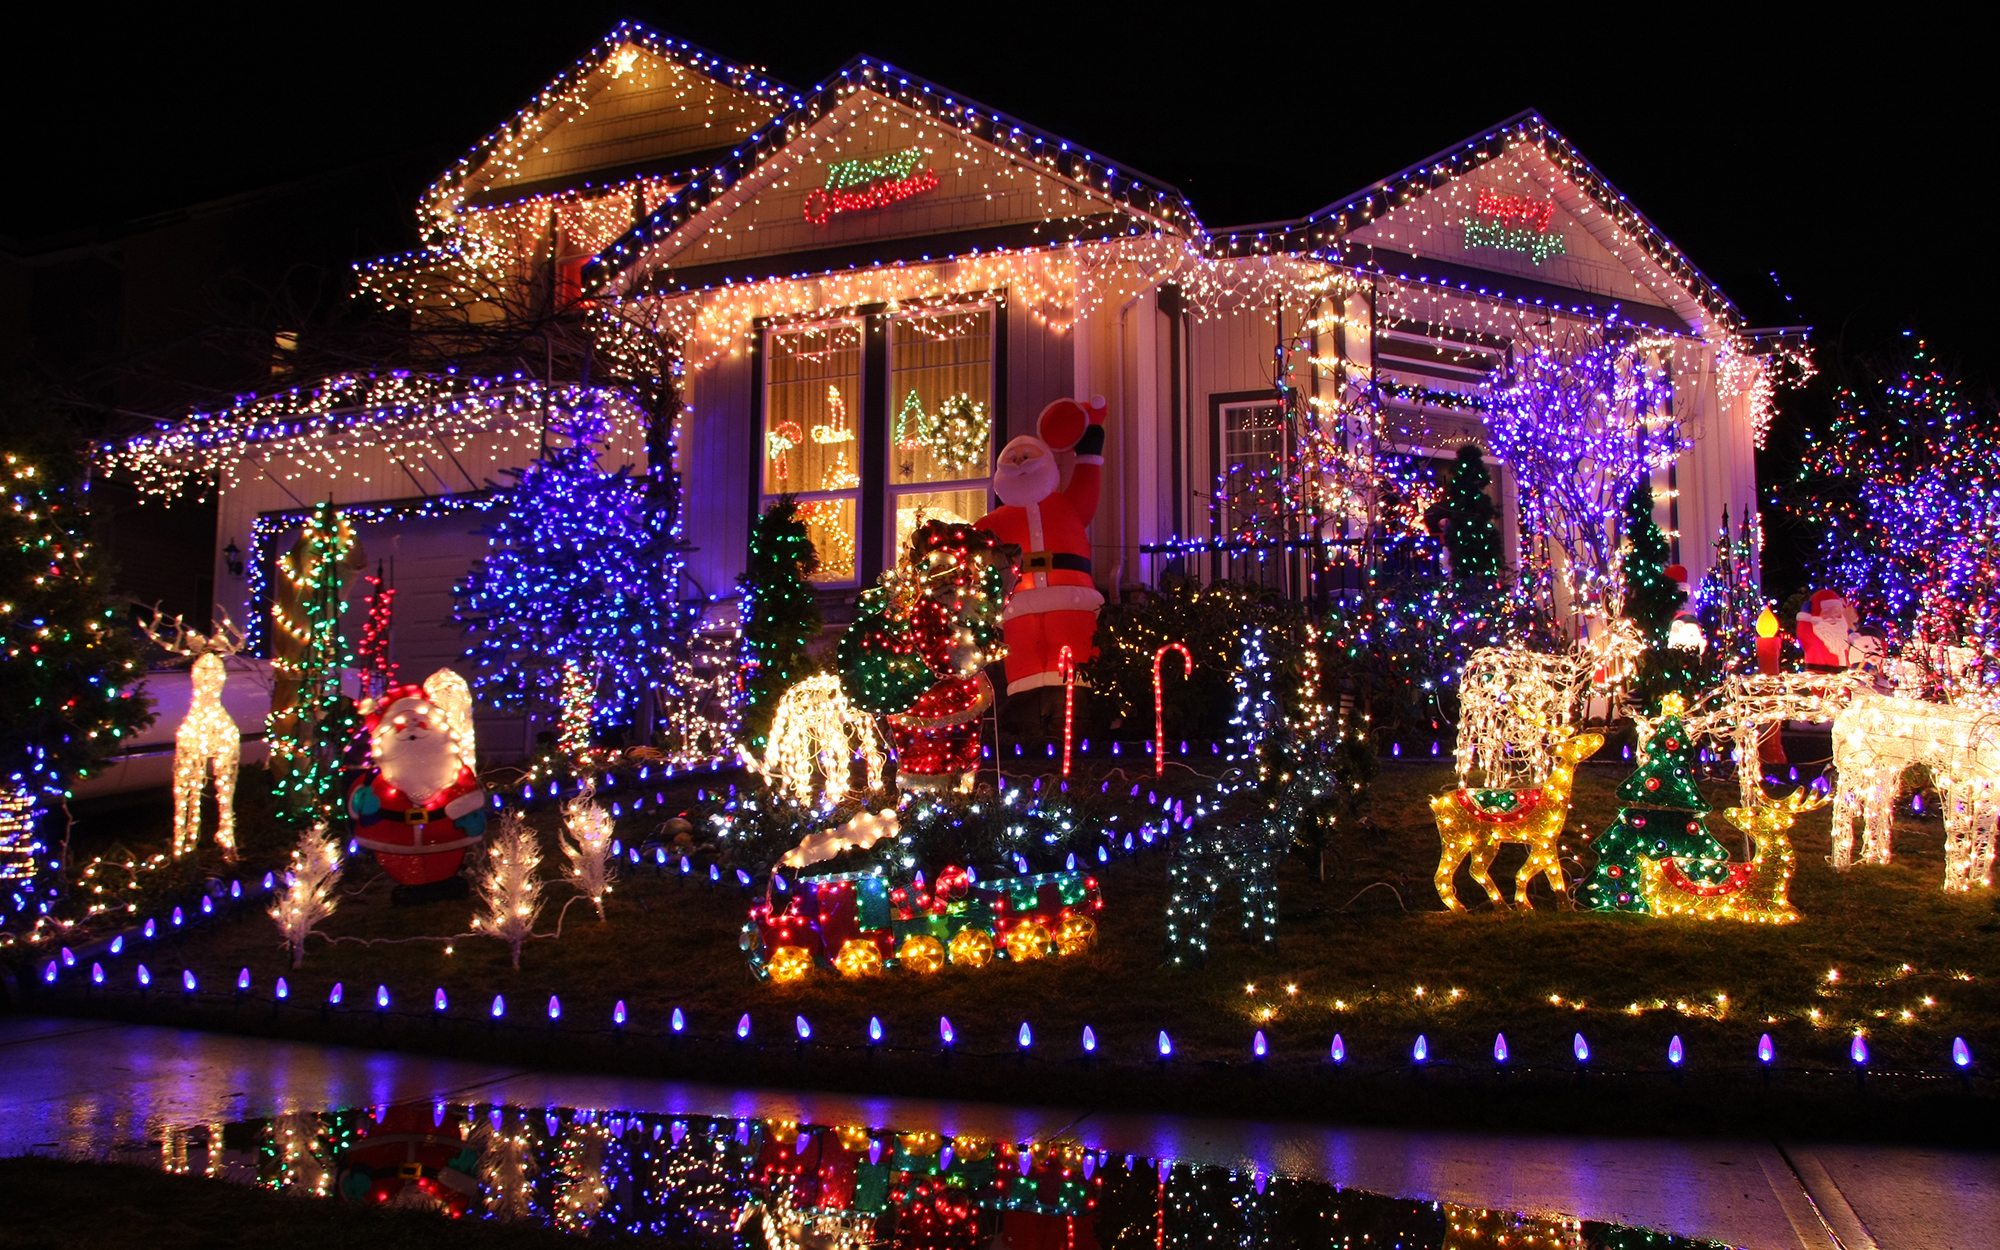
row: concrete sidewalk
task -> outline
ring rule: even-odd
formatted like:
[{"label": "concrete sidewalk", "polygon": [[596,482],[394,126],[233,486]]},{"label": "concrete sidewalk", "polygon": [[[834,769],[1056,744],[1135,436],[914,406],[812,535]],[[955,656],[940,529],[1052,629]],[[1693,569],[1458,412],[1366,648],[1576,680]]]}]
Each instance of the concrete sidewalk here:
[{"label": "concrete sidewalk", "polygon": [[737,1117],[778,1117],[823,1124],[853,1123],[1024,1141],[1066,1136],[1107,1152],[1321,1179],[1379,1194],[1652,1228],[1759,1250],[1993,1250],[2000,1245],[2000,1156],[1900,1147],[1757,1141],[1483,1136],[869,1097],[520,1070],[494,1064],[109,1023],[14,1017],[0,1019],[0,1156],[28,1152],[126,1158],[160,1140],[168,1127],[226,1122],[295,1111],[434,1100]]}]

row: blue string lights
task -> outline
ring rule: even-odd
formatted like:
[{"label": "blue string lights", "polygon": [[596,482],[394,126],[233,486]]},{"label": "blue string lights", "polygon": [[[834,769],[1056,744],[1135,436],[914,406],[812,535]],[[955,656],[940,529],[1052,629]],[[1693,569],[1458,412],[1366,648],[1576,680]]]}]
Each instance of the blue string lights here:
[{"label": "blue string lights", "polygon": [[598,462],[610,418],[592,405],[559,414],[553,430],[559,441],[501,491],[503,509],[487,530],[489,553],[458,588],[456,618],[472,635],[466,654],[476,671],[473,687],[482,700],[502,709],[560,709],[600,730],[631,724],[645,695],[665,678],[667,645],[690,633],[700,608],[681,604],[683,544],[676,483],[670,465],[655,465],[647,475],[634,475],[628,466],[608,472]]}]

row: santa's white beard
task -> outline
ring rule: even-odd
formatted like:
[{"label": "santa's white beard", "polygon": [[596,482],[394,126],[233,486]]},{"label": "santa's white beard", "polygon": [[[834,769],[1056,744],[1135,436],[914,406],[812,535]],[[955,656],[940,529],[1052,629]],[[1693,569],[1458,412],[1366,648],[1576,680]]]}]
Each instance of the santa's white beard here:
[{"label": "santa's white beard", "polygon": [[1060,481],[1060,470],[1052,455],[1032,458],[1020,464],[1001,463],[994,473],[993,490],[1004,505],[1023,506],[1043,500],[1056,491]]},{"label": "santa's white beard", "polygon": [[449,735],[438,731],[420,731],[413,736],[407,730],[382,742],[376,761],[385,780],[402,794],[425,806],[457,781],[459,770],[459,762]]}]

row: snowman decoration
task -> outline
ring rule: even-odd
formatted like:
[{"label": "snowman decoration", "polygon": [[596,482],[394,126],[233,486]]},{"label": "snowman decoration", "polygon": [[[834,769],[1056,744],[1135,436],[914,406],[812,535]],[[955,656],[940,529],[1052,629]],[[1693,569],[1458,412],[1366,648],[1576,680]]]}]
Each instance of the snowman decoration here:
[{"label": "snowman decoration", "polygon": [[483,838],[486,796],[475,776],[469,709],[460,706],[463,681],[449,670],[438,670],[423,686],[393,686],[380,699],[362,703],[372,766],[354,784],[347,799],[358,845],[374,853],[386,872],[404,887],[435,887],[424,892],[441,896],[454,891],[446,883],[463,881],[457,875],[466,850]]}]

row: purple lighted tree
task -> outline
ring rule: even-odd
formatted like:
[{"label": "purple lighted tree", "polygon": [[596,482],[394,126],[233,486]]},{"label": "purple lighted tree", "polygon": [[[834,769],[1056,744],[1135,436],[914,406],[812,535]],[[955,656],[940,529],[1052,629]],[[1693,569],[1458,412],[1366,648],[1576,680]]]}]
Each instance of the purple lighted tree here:
[{"label": "purple lighted tree", "polygon": [[1562,567],[1549,575],[1562,578],[1572,611],[1601,606],[1617,593],[1616,556],[1620,539],[1614,520],[1636,486],[1683,447],[1680,430],[1671,417],[1673,389],[1653,343],[1620,339],[1596,329],[1580,341],[1574,336],[1557,343],[1529,341],[1518,347],[1512,385],[1492,395],[1489,423],[1493,454],[1515,471],[1527,533],[1547,539],[1562,556]]}]

